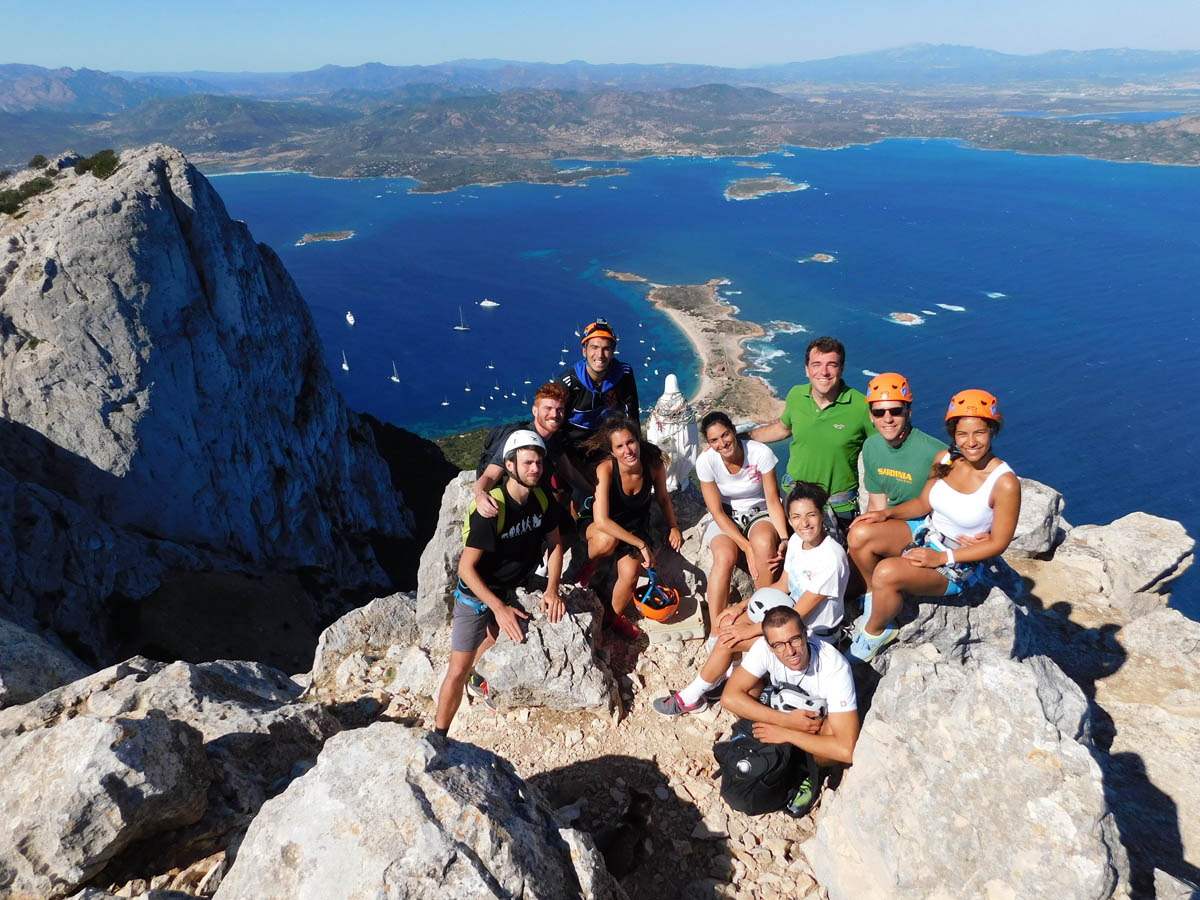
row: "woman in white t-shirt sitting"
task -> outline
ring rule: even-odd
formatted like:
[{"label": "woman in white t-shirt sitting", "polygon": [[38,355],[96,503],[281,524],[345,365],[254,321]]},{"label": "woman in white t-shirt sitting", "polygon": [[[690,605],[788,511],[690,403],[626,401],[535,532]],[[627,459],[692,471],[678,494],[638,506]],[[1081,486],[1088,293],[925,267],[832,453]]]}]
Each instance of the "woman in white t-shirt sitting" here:
[{"label": "woman in white t-shirt sitting", "polygon": [[701,421],[701,433],[709,447],[699,455],[695,468],[708,512],[702,534],[702,545],[711,549],[712,561],[706,597],[710,619],[714,624],[727,607],[733,570],[743,553],[756,588],[773,584],[777,579],[787,541],[787,524],[775,476],[776,456],[767,445],[738,436],[728,415],[722,412],[710,412]]}]

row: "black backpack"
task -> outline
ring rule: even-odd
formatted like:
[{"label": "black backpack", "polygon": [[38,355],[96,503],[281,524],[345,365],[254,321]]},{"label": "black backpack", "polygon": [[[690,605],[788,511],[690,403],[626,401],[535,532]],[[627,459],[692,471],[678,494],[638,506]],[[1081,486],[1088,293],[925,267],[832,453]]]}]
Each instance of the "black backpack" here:
[{"label": "black backpack", "polygon": [[753,722],[740,718],[733,728],[732,739],[714,744],[714,755],[721,769],[721,796],[732,809],[751,815],[758,815],[782,809],[791,799],[807,768],[804,759],[807,755],[789,743],[771,744],[760,741],[753,734]]},{"label": "black backpack", "polygon": [[500,425],[492,428],[486,437],[476,469],[476,479],[480,477],[495,455],[503,448],[503,444],[509,434],[518,429],[532,429],[534,423],[530,420]]}]

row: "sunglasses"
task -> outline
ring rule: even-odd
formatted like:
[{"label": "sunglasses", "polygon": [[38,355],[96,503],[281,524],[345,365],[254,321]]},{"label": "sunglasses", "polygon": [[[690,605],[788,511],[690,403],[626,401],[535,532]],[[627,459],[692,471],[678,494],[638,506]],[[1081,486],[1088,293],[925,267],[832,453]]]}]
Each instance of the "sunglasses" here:
[{"label": "sunglasses", "polygon": [[887,408],[883,409],[873,408],[870,411],[871,415],[877,419],[882,418],[889,414],[895,417],[900,417],[904,415],[905,411],[905,407],[901,406],[899,407]]}]

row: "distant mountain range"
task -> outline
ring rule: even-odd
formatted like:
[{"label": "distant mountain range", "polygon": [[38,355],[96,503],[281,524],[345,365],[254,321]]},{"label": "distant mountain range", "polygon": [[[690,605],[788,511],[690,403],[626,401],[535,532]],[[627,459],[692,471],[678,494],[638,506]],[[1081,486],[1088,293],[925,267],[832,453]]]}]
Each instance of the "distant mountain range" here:
[{"label": "distant mountain range", "polygon": [[1013,109],[1048,116],[1138,110],[1200,112],[1200,53],[1122,50],[1058,51],[1026,57],[952,45],[914,45],[885,51],[751,68],[671,64],[530,63],[501,60],[458,60],[431,66],[329,66],[298,73],[205,72],[140,73],[0,64],[0,168],[18,166],[36,153],[50,154],[69,148],[83,153],[162,141],[179,147],[209,168],[289,167],[329,175],[412,175],[434,190],[482,181],[569,180],[553,159],[623,159],[656,154],[752,154],[788,143],[825,147],[897,137],[956,137],[989,147],[1193,164],[1200,162],[1200,143],[1193,120],[1157,125],[1013,117]]},{"label": "distant mountain range", "polygon": [[997,87],[1049,81],[1110,83],[1131,80],[1142,82],[1200,78],[1200,53],[1132,50],[1055,51],[1034,55],[1014,55],[964,46],[919,44],[892,49],[809,61],[745,68],[676,64],[591,64],[577,60],[560,64],[495,60],[461,60],[428,66],[392,66],[376,63],[347,67],[329,65],[310,71],[291,73],[228,73],[201,71],[170,73],[102,72],[86,69],[48,69],[25,65],[0,65],[0,112],[52,111],[103,114],[131,108],[154,97],[204,93],[261,98],[316,98],[343,92],[385,93],[417,84],[436,86],[461,94],[530,89],[593,90],[603,89],[660,90],[714,83],[776,87],[795,84],[888,85],[903,88],[956,85]]}]

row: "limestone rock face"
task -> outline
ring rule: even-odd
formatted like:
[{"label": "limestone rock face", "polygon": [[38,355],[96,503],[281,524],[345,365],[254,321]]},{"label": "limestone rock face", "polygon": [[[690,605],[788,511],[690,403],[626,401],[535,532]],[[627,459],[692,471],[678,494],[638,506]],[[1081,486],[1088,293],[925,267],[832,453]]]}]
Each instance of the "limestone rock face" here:
[{"label": "limestone rock face", "polygon": [[87,676],[91,671],[68,651],[37,633],[0,618],[0,708],[29,701],[60,685]]},{"label": "limestone rock face", "polygon": [[52,898],[65,896],[104,867],[117,852],[139,838],[198,820],[205,810],[209,774],[199,732],[152,709],[147,713],[100,719],[82,715],[51,729],[32,730],[0,743],[0,772],[5,773],[0,792],[0,886],[7,898]]},{"label": "limestone rock face", "polygon": [[370,603],[347,613],[323,631],[318,641],[309,683],[319,694],[332,684],[339,667],[350,654],[361,653],[378,658],[385,656],[391,647],[412,645],[417,641],[416,614],[416,597],[412,592],[395,594],[375,599]]},{"label": "limestone rock face", "polygon": [[591,590],[576,588],[563,598],[567,612],[558,623],[551,624],[539,607],[541,595],[518,589],[518,599],[530,615],[524,641],[517,644],[502,633],[495,644],[479,661],[476,669],[488,682],[490,696],[499,708],[542,706],[557,709],[616,709],[618,702],[615,683],[606,665],[597,658],[595,648],[599,642],[602,624],[602,603]]},{"label": "limestone rock face", "polygon": [[323,567],[347,585],[388,583],[363,535],[405,537],[411,531],[369,430],[346,410],[323,361],[321,346],[305,302],[276,255],[228,216],[216,191],[177,150],[157,145],[122,154],[120,167],[106,180],[65,173],[55,189],[29,202],[25,216],[0,220],[0,267],[8,276],[0,290],[0,405],[5,421],[0,461],[17,479],[47,485],[108,523],[180,543],[202,545],[253,564]]},{"label": "limestone rock face", "polygon": [[1073,529],[1057,556],[1066,560],[1079,557],[1100,559],[1111,584],[1111,594],[1119,600],[1140,593],[1163,593],[1171,583],[1191,565],[1195,543],[1180,523],[1135,511],[1105,526],[1087,525]]},{"label": "limestone rock face", "polygon": [[473,472],[464,471],[446,486],[434,534],[422,553],[418,573],[417,614],[418,626],[423,637],[431,639],[444,630],[450,621],[453,607],[453,591],[457,584],[457,568],[463,545],[461,528],[472,497],[472,489],[475,479]]},{"label": "limestone rock face", "polygon": [[440,750],[417,732],[395,723],[378,722],[366,728],[340,734],[328,741],[315,767],[266,804],[251,825],[215,897],[221,900],[252,900],[283,897],[308,900],[421,897],[425,900],[461,900],[465,898],[590,898],[616,900],[625,895],[609,875],[587,836],[571,835],[592,852],[571,853],[563,829],[505,761],[473,746],[449,742]]},{"label": "limestone rock face", "polygon": [[1065,537],[1066,531],[1061,515],[1064,505],[1063,495],[1053,488],[1029,478],[1020,478],[1021,496],[1021,509],[1013,539],[1005,553],[1009,557],[1033,556],[1040,557],[1051,553]]},{"label": "limestone rock face", "polygon": [[[159,837],[158,846],[147,851],[161,856],[211,847],[255,813],[276,783],[291,776],[297,763],[315,759],[325,739],[339,729],[335,719],[318,704],[299,702],[300,688],[280,672],[256,663],[222,661],[197,665],[179,662],[168,665],[141,658],[135,658],[47,693],[31,703],[0,710],[0,753],[17,742],[41,735],[40,740],[53,741],[60,730],[87,721],[111,728],[112,723],[149,712],[196,736],[196,746],[202,748],[197,766],[206,773],[207,797],[185,827]],[[23,786],[21,780],[4,775],[5,789],[19,792]],[[76,810],[82,828],[93,827],[88,809]],[[73,771],[64,753],[63,773]]]},{"label": "limestone rock face", "polygon": [[888,673],[878,686],[849,770],[837,792],[827,796],[816,834],[803,848],[829,898],[956,896],[960,891],[977,896],[1104,898],[1127,895],[1128,863],[1105,799],[1101,771],[1077,736],[1084,730],[1088,704],[1079,688],[1051,663],[1040,656],[1019,662],[989,644],[976,647],[965,663],[943,658],[930,643],[915,648],[897,647]]}]

